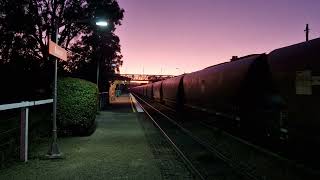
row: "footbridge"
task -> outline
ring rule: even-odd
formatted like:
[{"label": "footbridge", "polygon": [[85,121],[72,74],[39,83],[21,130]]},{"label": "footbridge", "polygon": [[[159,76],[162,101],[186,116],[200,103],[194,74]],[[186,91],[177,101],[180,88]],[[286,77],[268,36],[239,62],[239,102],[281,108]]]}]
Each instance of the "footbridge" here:
[{"label": "footbridge", "polygon": [[130,79],[130,81],[142,82],[146,82],[146,81],[150,82],[154,82],[170,78],[174,77],[174,75],[156,75],[140,74],[120,74],[120,76]]}]

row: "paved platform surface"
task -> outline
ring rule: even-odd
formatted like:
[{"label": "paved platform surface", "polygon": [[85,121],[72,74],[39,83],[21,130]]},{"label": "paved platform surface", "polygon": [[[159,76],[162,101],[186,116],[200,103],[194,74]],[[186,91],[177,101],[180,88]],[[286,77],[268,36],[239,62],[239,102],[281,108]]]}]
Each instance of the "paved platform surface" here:
[{"label": "paved platform surface", "polygon": [[65,154],[65,159],[59,160],[43,160],[41,159],[48,149],[48,144],[43,142],[36,150],[30,153],[30,160],[27,164],[21,163],[17,163],[6,169],[0,170],[0,180],[21,179],[46,179],[75,179],[79,180],[86,179],[90,179],[94,180],[99,179],[135,179],[140,180],[144,179],[148,180],[157,179],[161,179],[161,172],[151,151],[146,138],[142,129],[138,122],[137,113],[133,113],[132,106],[129,101],[130,97],[126,95],[116,99],[106,111],[102,111],[97,117],[98,126],[94,134],[88,137],[82,137],[60,138],[59,143],[61,150]]}]

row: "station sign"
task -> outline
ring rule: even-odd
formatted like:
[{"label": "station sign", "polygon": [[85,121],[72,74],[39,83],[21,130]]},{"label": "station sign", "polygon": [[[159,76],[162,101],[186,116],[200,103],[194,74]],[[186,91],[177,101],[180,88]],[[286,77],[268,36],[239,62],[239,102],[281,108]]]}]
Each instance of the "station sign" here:
[{"label": "station sign", "polygon": [[66,50],[55,43],[53,41],[49,40],[49,54],[50,54],[56,57],[65,61],[67,61],[67,52]]}]

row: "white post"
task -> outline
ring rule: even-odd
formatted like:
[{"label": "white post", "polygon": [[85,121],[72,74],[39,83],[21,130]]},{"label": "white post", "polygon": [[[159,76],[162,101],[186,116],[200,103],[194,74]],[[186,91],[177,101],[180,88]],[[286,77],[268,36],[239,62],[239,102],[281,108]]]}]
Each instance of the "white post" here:
[{"label": "white post", "polygon": [[28,124],[29,108],[27,107],[23,107],[25,108],[21,108],[21,121],[20,138],[20,160],[26,162],[28,161]]}]

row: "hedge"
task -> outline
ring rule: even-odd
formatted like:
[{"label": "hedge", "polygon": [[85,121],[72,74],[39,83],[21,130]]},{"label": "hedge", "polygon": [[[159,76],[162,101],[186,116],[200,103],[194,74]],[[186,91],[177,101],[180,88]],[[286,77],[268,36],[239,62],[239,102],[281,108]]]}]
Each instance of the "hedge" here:
[{"label": "hedge", "polygon": [[94,131],[95,127],[95,121],[97,109],[97,100],[98,94],[96,85],[90,82],[81,79],[73,78],[59,78],[58,83],[58,89],[57,112],[57,121],[60,134],[67,135],[86,135],[90,134]]}]

